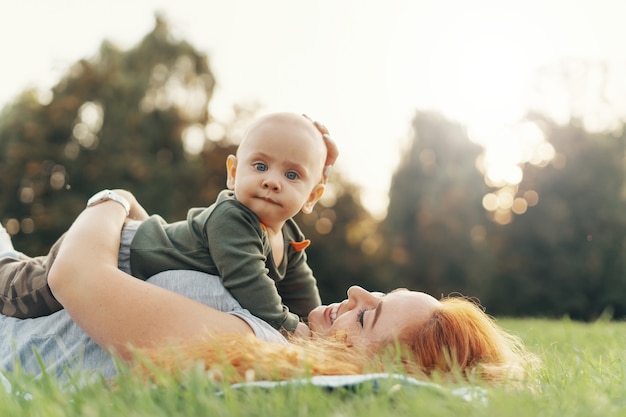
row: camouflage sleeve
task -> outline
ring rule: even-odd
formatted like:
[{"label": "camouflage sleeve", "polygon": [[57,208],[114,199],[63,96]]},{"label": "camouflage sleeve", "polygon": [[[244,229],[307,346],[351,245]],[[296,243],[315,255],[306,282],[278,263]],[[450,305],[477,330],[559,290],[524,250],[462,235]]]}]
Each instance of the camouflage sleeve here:
[{"label": "camouflage sleeve", "polygon": [[19,259],[6,257],[0,259],[0,313],[4,315],[19,318],[33,318],[51,314],[63,308],[61,304],[55,299],[47,283],[48,272],[58,252],[63,237],[53,245],[48,255],[32,258],[24,256]]}]

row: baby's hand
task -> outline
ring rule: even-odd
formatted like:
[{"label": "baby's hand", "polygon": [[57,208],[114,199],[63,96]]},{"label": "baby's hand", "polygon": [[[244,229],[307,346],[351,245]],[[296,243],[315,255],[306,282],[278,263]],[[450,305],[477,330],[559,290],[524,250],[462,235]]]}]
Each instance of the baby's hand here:
[{"label": "baby's hand", "polygon": [[305,338],[309,338],[310,336],[310,331],[308,327],[305,323],[301,322],[299,322],[296,329],[293,334],[292,336],[294,337]]}]

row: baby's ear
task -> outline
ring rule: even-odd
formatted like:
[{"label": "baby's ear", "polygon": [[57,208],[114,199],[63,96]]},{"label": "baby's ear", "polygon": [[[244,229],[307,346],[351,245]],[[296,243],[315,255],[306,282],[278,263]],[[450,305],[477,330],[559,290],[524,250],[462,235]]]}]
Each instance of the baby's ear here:
[{"label": "baby's ear", "polygon": [[311,192],[307,200],[302,207],[301,211],[306,214],[310,214],[312,212],[315,205],[323,195],[326,186],[322,183],[318,183]]},{"label": "baby's ear", "polygon": [[227,172],[227,189],[233,190],[235,186],[235,181],[237,166],[237,160],[236,156],[231,154],[227,158],[226,162]]}]

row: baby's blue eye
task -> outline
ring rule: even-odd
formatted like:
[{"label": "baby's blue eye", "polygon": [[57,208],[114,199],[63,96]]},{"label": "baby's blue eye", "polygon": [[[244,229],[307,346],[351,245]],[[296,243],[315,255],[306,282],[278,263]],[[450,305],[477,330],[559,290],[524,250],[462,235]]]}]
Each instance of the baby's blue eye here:
[{"label": "baby's blue eye", "polygon": [[285,175],[287,179],[291,180],[295,180],[299,177],[297,173],[292,171],[290,171],[285,174]]},{"label": "baby's blue eye", "polygon": [[267,166],[263,163],[258,162],[253,165],[256,170],[259,171],[263,172],[267,170]]}]

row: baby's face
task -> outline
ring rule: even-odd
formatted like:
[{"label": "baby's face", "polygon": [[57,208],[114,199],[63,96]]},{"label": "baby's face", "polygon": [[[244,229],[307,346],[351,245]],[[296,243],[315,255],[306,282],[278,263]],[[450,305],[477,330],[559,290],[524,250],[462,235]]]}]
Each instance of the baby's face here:
[{"label": "baby's face", "polygon": [[281,113],[263,118],[251,128],[238,149],[234,170],[229,166],[229,187],[234,189],[237,199],[257,214],[263,224],[269,227],[282,227],[282,223],[302,210],[309,213],[315,203],[321,196],[324,187],[321,183],[323,166],[326,156],[326,149],[320,133],[309,120],[299,115]]}]

